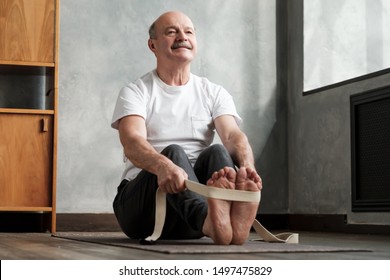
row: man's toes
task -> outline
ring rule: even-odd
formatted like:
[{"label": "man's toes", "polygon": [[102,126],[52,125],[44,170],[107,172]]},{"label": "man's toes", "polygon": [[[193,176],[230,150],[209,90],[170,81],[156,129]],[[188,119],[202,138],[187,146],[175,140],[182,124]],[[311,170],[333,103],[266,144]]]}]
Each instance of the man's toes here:
[{"label": "man's toes", "polygon": [[213,172],[213,173],[211,177],[212,180],[215,181],[219,179],[221,177],[220,172],[221,171],[217,171]]},{"label": "man's toes", "polygon": [[245,168],[243,167],[241,167],[238,171],[236,177],[236,183],[239,185],[243,183],[247,180],[247,172]]},{"label": "man's toes", "polygon": [[215,182],[213,178],[210,178],[207,182],[206,184],[209,186],[214,184]]},{"label": "man's toes", "polygon": [[234,169],[229,167],[225,167],[224,170],[225,168],[226,177],[229,181],[234,183],[236,180],[236,174],[237,174],[235,170]]}]

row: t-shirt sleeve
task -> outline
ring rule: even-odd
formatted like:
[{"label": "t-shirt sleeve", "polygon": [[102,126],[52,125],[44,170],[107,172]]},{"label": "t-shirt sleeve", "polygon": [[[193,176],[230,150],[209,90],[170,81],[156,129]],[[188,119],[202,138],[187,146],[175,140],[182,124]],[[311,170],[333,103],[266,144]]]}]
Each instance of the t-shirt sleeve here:
[{"label": "t-shirt sleeve", "polygon": [[122,88],[119,93],[112,118],[111,127],[115,129],[118,129],[119,120],[125,116],[134,115],[138,115],[146,119],[146,105],[145,96],[139,88],[133,84],[131,84]]},{"label": "t-shirt sleeve", "polygon": [[219,87],[219,88],[215,97],[213,109],[213,120],[214,120],[218,117],[224,115],[232,115],[235,119],[238,125],[242,124],[242,120],[241,118],[237,112],[236,107],[234,103],[233,97],[222,87]]}]

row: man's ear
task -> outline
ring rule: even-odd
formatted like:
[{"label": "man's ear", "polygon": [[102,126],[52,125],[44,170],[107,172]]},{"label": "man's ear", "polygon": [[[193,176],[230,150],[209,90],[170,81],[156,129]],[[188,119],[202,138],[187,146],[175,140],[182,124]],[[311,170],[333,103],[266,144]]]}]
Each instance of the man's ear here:
[{"label": "man's ear", "polygon": [[148,42],[149,49],[153,52],[155,52],[155,50],[156,50],[153,42],[152,39],[149,39]]}]

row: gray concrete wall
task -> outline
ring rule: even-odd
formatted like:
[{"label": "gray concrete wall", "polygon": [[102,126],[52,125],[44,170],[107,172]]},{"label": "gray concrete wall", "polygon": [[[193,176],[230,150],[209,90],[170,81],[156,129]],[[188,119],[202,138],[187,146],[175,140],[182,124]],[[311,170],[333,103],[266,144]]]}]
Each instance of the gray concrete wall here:
[{"label": "gray concrete wall", "polygon": [[350,127],[350,96],[383,86],[390,85],[390,75],[388,74],[372,78],[305,96],[303,94],[303,12],[302,0],[288,1],[289,38],[288,45],[288,152],[289,212],[296,214],[347,214],[349,224],[350,223],[390,224],[390,213],[351,213],[351,160]]},{"label": "gray concrete wall", "polygon": [[243,0],[187,1],[171,0],[167,1],[117,0],[113,1],[97,0],[61,0],[60,53],[60,79],[57,195],[57,213],[112,213],[111,205],[122,171],[122,151],[116,131],[110,128],[110,121],[117,95],[121,87],[155,67],[155,59],[147,47],[147,30],[152,21],[163,12],[170,10],[181,10],[191,17],[197,29],[199,53],[192,69],[195,74],[206,76],[212,81],[223,85],[233,96],[239,112],[244,119],[243,128],[253,145],[257,166],[264,180],[263,200],[260,212],[283,212],[287,210],[286,108],[284,99],[277,85],[276,10],[276,1],[262,0]]}]

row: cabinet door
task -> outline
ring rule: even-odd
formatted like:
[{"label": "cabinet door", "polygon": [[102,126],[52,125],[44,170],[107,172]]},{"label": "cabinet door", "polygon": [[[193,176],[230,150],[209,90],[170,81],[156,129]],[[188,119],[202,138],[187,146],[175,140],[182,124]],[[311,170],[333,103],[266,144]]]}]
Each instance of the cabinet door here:
[{"label": "cabinet door", "polygon": [[52,203],[51,199],[52,195],[51,191],[52,179],[52,163],[53,115],[47,115],[13,114],[0,113],[0,206],[5,207],[50,207]]},{"label": "cabinet door", "polygon": [[54,62],[54,44],[55,38],[54,34],[55,22],[55,0],[0,0],[0,60],[13,61],[42,62]]}]

